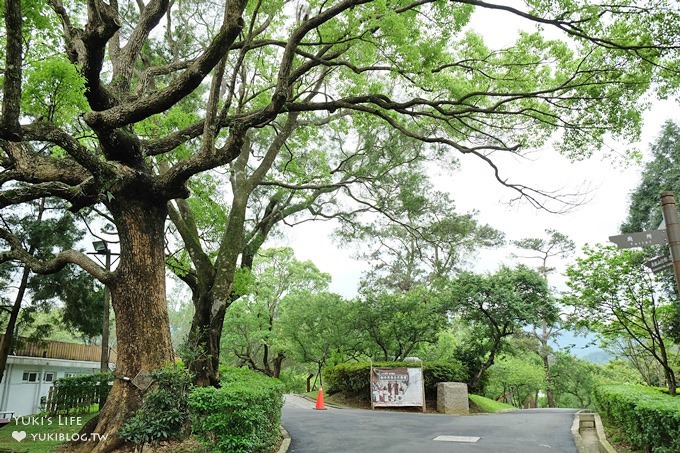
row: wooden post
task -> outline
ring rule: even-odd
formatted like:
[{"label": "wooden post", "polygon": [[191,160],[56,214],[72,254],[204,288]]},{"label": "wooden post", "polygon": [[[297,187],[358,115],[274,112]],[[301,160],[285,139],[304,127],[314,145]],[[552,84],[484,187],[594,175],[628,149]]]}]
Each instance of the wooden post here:
[{"label": "wooden post", "polygon": [[369,382],[369,396],[371,403],[371,409],[373,410],[375,409],[375,405],[373,397],[373,366],[372,357],[370,360]]},{"label": "wooden post", "polygon": [[422,359],[420,362],[421,368],[422,388],[422,402],[423,400],[422,412],[425,413],[426,411],[426,403],[425,384],[424,369]]},{"label": "wooden post", "polygon": [[661,193],[661,203],[671,254],[673,265],[676,284],[679,294],[680,292],[680,221],[677,210],[676,202],[674,198],[673,192],[666,191]]}]

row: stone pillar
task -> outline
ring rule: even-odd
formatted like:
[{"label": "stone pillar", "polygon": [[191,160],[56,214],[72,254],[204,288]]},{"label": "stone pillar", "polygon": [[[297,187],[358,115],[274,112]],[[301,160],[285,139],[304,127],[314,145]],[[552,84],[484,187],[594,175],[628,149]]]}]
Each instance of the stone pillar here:
[{"label": "stone pillar", "polygon": [[467,384],[456,382],[441,382],[436,385],[437,391],[437,412],[448,414],[469,415],[469,410],[468,393]]}]

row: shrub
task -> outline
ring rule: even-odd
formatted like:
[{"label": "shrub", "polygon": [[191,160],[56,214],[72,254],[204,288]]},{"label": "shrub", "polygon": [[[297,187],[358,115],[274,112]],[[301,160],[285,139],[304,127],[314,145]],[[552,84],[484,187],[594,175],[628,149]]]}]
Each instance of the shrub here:
[{"label": "shrub", "polygon": [[221,371],[222,380],[220,389],[210,387],[194,389],[189,397],[189,405],[192,416],[192,428],[195,436],[217,451],[226,451],[236,453],[269,452],[278,444],[281,409],[283,402],[283,385],[277,380],[246,369],[223,367]]},{"label": "shrub", "polygon": [[51,396],[46,407],[46,412],[51,414],[62,413],[70,413],[72,409],[77,412],[88,412],[92,405],[98,403],[103,403],[106,399],[110,390],[113,377],[112,373],[97,373],[88,375],[60,378],[55,381]]},{"label": "shrub", "polygon": [[466,382],[467,372],[466,368],[460,362],[426,362],[424,365],[424,381],[426,398],[432,400],[436,399],[436,385],[440,382]]},{"label": "shrub", "polygon": [[[324,374],[325,382],[328,386],[327,393],[331,394],[341,392],[347,395],[361,398],[366,400],[370,400],[370,372],[371,364],[367,362],[349,362],[326,368]],[[464,382],[468,372],[460,362],[424,362],[423,367],[423,374],[426,400],[436,400],[436,384],[440,382]],[[373,367],[420,367],[420,362],[374,362]]]},{"label": "shrub", "polygon": [[284,387],[284,393],[303,393],[306,391],[307,379],[310,373],[305,370],[301,371],[296,369],[285,369],[281,371],[279,378]]},{"label": "shrub", "polygon": [[608,385],[595,388],[595,397],[600,411],[605,418],[621,429],[624,435],[631,443],[639,448],[645,448],[649,451],[661,453],[666,452],[680,452],[680,397],[672,397],[655,388],[629,385]]},{"label": "shrub", "polygon": [[180,439],[185,436],[188,417],[187,405],[189,389],[191,388],[191,374],[185,369],[169,365],[151,373],[153,383],[148,392],[144,395],[141,408],[125,423],[118,433],[121,438],[137,445],[141,445],[159,440]]}]

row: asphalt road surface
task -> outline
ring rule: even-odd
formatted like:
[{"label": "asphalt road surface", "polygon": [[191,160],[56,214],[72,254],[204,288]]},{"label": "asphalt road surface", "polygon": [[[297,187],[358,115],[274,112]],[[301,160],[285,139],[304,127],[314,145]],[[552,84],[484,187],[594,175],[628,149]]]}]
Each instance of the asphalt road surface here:
[{"label": "asphalt road surface", "polygon": [[327,410],[314,410],[314,403],[293,395],[286,395],[282,416],[282,423],[292,438],[289,453],[321,453],[326,452],[389,453],[489,452],[498,453],[577,452],[570,430],[577,409],[537,409],[491,414],[460,416],[411,412],[391,412],[384,410],[340,409],[326,406]]}]

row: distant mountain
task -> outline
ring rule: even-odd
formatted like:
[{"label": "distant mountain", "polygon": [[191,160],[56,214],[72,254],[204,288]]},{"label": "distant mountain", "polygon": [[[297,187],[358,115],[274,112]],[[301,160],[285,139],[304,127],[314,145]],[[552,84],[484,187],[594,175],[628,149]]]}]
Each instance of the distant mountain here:
[{"label": "distant mountain", "polygon": [[597,341],[594,335],[590,334],[584,336],[568,330],[562,330],[560,334],[553,342],[556,348],[561,350],[568,348],[572,354],[579,358],[596,363],[606,363],[612,358],[609,354],[597,346]]},{"label": "distant mountain", "polygon": [[579,358],[587,361],[598,364],[605,364],[615,358],[614,356],[607,352],[602,350],[591,352]]}]

